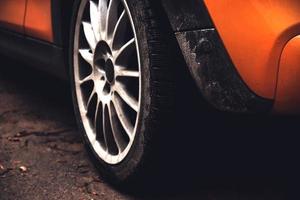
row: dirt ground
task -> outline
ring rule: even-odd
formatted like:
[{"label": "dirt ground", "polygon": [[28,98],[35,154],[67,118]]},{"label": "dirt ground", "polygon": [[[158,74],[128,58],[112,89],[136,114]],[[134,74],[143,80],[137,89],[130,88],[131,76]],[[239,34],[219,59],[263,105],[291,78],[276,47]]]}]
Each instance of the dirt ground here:
[{"label": "dirt ground", "polygon": [[[104,183],[89,162],[78,135],[75,124],[71,104],[71,100],[68,89],[68,85],[38,72],[25,70],[21,67],[13,69],[15,64],[7,62],[5,66],[3,66],[1,62],[0,81],[0,196],[1,200],[7,199],[11,200],[24,199],[85,199],[131,199],[130,197],[121,194]],[[3,67],[10,68],[3,71]]]},{"label": "dirt ground", "polygon": [[[191,190],[179,191],[173,191],[171,196],[162,192],[156,196],[139,195],[122,193],[113,187],[106,184],[99,174],[90,163],[79,137],[73,115],[72,104],[68,84],[45,74],[31,69],[26,69],[19,63],[14,63],[5,59],[1,58],[0,75],[0,200],[23,200],[66,199],[84,200],[99,199],[103,200],[108,199],[193,199],[221,200],[226,199],[230,200],[241,199],[286,199],[286,183],[284,179],[272,176],[265,178],[261,177],[235,181],[230,180],[225,186],[202,186],[195,184]],[[299,133],[298,123],[294,122],[280,125],[279,129],[286,131],[294,130],[289,133]],[[271,130],[278,121],[272,122],[261,129],[273,132]],[[262,139],[266,143],[273,143],[273,137],[269,135]],[[162,185],[157,181],[158,187],[170,189],[171,186]],[[231,130],[223,133],[230,137]],[[275,157],[283,153],[278,149]],[[260,130],[262,126],[256,125],[256,130]],[[211,146],[210,152],[214,152],[215,148]],[[188,185],[189,181],[178,184]],[[248,125],[242,128],[248,130]],[[259,133],[254,131],[250,134],[254,134]],[[278,136],[276,142],[281,140]],[[248,139],[252,137],[249,133]],[[226,127],[231,126],[226,123]],[[240,150],[235,148],[235,152]],[[281,144],[277,144],[283,148]]]}]

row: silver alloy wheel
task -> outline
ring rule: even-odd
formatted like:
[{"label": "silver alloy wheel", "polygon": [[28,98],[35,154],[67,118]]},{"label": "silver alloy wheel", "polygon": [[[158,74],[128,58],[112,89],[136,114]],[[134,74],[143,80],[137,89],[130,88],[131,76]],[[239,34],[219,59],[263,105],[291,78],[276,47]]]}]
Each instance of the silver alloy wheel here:
[{"label": "silver alloy wheel", "polygon": [[75,31],[73,60],[74,64],[74,76],[77,101],[82,121],[87,137],[95,152],[102,160],[109,164],[118,164],[123,160],[129,152],[135,138],[141,102],[141,72],[139,51],[136,34],[131,15],[125,0],[83,0],[79,8]]}]

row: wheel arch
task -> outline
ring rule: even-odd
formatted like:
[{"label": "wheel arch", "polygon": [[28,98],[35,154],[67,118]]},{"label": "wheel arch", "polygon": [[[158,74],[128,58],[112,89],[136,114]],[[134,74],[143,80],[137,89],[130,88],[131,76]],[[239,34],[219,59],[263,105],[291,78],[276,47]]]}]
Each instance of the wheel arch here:
[{"label": "wheel arch", "polygon": [[292,0],[280,1],[281,0],[266,1],[254,0],[250,1],[228,0],[221,1],[205,0],[206,5],[218,32],[238,72],[243,80],[248,86],[253,91],[259,96],[270,99],[274,99],[275,95],[278,69],[281,53],[287,42],[299,33],[299,22],[300,16],[298,11],[300,7],[300,1],[296,0]]},{"label": "wheel arch", "polygon": [[300,96],[298,91],[300,86],[299,76],[300,74],[300,66],[299,68],[300,63],[299,59],[300,51],[300,34],[289,41],[286,45],[281,55],[278,73],[278,78],[276,90],[275,102],[273,112],[277,114],[300,114],[300,109],[299,104]]},{"label": "wheel arch", "polygon": [[236,68],[223,42],[223,38],[219,34],[205,1],[201,0],[189,0],[185,1],[175,0],[162,0],[163,6],[176,37],[183,56],[191,74],[202,94],[205,99],[216,108],[220,110],[234,112],[259,113],[265,113],[270,111],[273,103],[271,99],[264,98],[253,92],[243,80]]},{"label": "wheel arch", "polygon": [[56,45],[66,48],[68,47],[69,39],[69,35],[71,23],[71,19],[73,10],[73,6],[75,2],[75,0],[52,0],[51,3],[52,20],[53,34],[53,43]]}]

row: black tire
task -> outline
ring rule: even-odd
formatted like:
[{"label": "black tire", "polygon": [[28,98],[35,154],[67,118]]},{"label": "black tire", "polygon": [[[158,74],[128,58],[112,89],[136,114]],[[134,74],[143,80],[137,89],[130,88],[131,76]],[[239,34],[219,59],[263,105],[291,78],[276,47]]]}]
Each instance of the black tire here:
[{"label": "black tire", "polygon": [[175,67],[170,64],[171,51],[169,51],[168,37],[170,32],[167,30],[165,25],[160,23],[161,21],[158,9],[154,2],[150,0],[125,0],[131,13],[136,31],[138,43],[140,47],[141,70],[142,88],[140,116],[137,127],[137,133],[135,137],[134,142],[126,158],[120,163],[116,165],[107,164],[95,153],[86,135],[80,115],[76,95],[74,78],[73,59],[73,48],[74,36],[77,14],[81,0],[76,0],[74,6],[70,39],[70,71],[71,83],[75,113],[79,128],[83,136],[87,149],[90,154],[95,165],[100,171],[102,176],[106,177],[110,182],[118,185],[130,181],[135,181],[145,177],[149,172],[158,156],[157,154],[161,137],[166,137],[168,128],[173,124],[172,119],[175,105],[174,86],[174,81]]}]

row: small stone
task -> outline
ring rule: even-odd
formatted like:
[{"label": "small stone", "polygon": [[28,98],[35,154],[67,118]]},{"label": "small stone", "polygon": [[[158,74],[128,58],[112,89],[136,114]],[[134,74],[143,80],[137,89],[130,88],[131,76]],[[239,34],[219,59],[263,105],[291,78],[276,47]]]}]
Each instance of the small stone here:
[{"label": "small stone", "polygon": [[21,131],[14,136],[17,137],[19,137],[17,138],[29,136],[31,134],[27,131],[23,130],[24,131]]},{"label": "small stone", "polygon": [[11,142],[20,142],[20,139],[18,138],[12,137],[8,137],[8,140]]},{"label": "small stone", "polygon": [[20,171],[24,173],[28,171],[28,168],[24,166],[20,166],[22,167],[19,167]]}]

